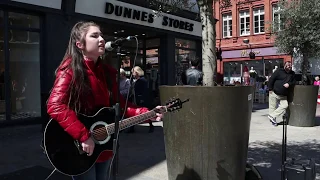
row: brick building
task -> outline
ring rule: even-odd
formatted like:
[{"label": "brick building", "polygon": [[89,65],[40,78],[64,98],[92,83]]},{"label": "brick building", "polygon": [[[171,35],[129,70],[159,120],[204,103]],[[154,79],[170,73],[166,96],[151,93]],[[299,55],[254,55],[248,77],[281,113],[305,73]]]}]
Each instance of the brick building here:
[{"label": "brick building", "polygon": [[[217,35],[217,47],[222,47],[222,62],[218,61],[217,66],[217,71],[220,81],[224,81],[225,84],[231,84],[236,81],[240,81],[245,68],[256,71],[259,76],[270,76],[273,69],[282,66],[284,62],[291,61],[291,56],[284,54],[278,53],[276,47],[274,47],[274,37],[271,33],[271,28],[281,29],[280,25],[271,26],[273,20],[281,22],[281,18],[278,13],[279,9],[275,0],[231,0],[229,4],[224,4],[220,2],[215,2],[215,18],[219,20],[216,25]],[[255,54],[255,58],[253,59],[248,56],[251,51]]]}]

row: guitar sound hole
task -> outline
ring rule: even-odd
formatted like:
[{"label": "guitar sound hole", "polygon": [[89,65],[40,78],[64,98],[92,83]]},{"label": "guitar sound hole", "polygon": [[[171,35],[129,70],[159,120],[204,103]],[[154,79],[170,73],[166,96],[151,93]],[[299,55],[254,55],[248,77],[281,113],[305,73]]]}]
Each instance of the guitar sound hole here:
[{"label": "guitar sound hole", "polygon": [[98,126],[94,127],[92,134],[94,138],[95,139],[99,141],[101,141],[105,140],[108,136],[108,134],[104,125],[96,125]]}]

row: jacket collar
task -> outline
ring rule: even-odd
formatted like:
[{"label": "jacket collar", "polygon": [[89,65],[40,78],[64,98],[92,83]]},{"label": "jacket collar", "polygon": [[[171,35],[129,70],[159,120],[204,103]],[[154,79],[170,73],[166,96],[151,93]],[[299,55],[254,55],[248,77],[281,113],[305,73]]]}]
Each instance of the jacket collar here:
[{"label": "jacket collar", "polygon": [[84,61],[87,66],[91,69],[93,70],[94,69],[100,65],[100,61],[101,61],[99,57],[96,63],[94,63],[94,60],[87,58],[85,58]]}]

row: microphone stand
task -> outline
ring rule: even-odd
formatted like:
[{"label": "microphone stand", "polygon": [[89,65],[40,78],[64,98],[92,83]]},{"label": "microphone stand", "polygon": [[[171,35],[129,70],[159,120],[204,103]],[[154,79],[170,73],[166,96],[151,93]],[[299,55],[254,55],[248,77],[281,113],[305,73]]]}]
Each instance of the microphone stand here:
[{"label": "microphone stand", "polygon": [[118,89],[116,101],[115,105],[113,107],[115,111],[115,137],[116,137],[113,141],[113,153],[115,153],[115,157],[114,158],[112,168],[113,166],[112,172],[113,170],[113,180],[117,180],[116,179],[118,172],[118,162],[119,158],[118,154],[119,146],[119,138],[118,133],[119,129],[120,113],[121,112],[120,107],[120,76],[121,58],[121,47],[118,43],[117,48],[117,81]]},{"label": "microphone stand", "polygon": [[286,178],[286,165],[287,163],[286,157],[287,137],[287,129],[288,111],[286,110],[285,114],[283,116],[283,129],[282,146],[282,152],[281,159],[282,157],[281,164],[281,180],[285,180]]}]

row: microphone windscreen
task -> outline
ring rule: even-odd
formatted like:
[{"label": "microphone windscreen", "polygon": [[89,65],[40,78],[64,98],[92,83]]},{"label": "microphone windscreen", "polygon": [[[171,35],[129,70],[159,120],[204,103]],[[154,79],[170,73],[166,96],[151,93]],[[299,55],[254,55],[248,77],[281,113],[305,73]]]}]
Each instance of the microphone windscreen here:
[{"label": "microphone windscreen", "polygon": [[108,41],[105,45],[105,49],[108,51],[112,51],[113,50],[112,45],[112,41]]}]

